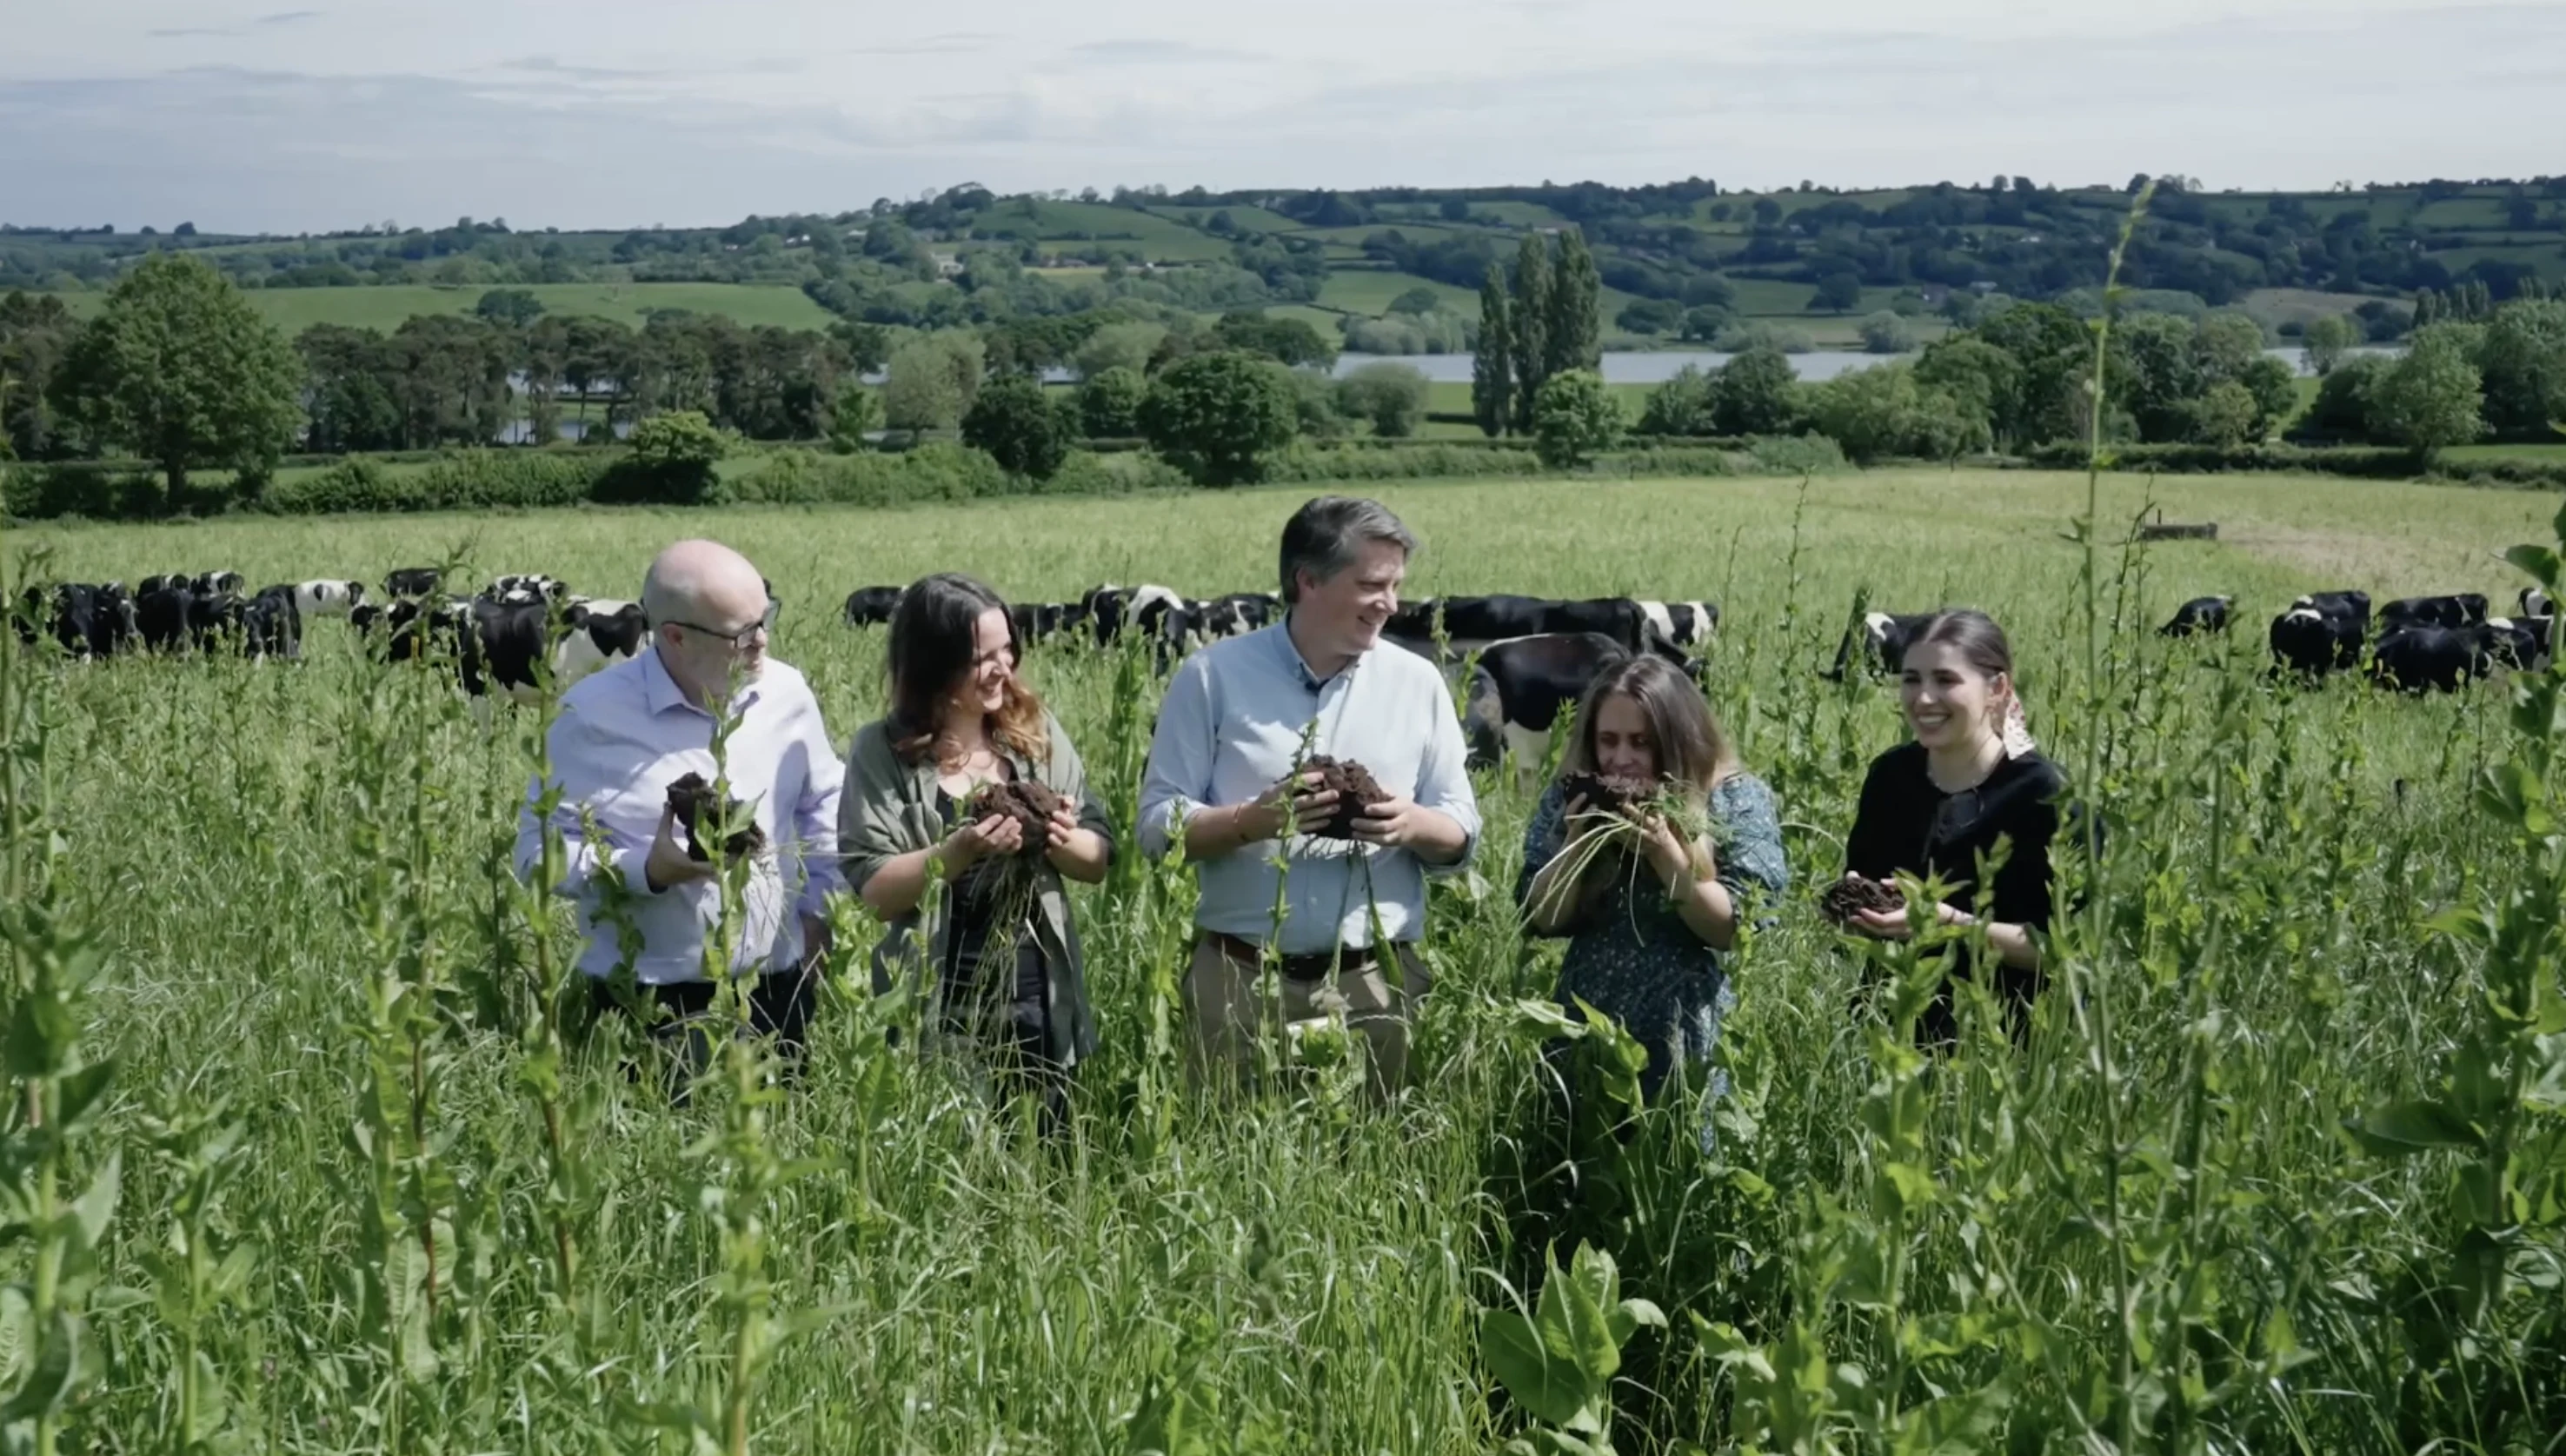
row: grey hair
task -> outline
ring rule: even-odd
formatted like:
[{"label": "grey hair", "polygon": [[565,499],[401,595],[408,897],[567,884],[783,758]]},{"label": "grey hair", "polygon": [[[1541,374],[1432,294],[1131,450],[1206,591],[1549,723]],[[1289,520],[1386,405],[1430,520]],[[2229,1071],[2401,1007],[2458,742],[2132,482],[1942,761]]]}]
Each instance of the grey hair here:
[{"label": "grey hair", "polygon": [[1327,496],[1310,499],[1286,522],[1280,546],[1281,597],[1287,605],[1297,602],[1299,571],[1308,570],[1316,580],[1326,581],[1353,564],[1362,543],[1381,542],[1395,544],[1411,557],[1417,550],[1417,540],[1393,512],[1376,501],[1366,498]]}]

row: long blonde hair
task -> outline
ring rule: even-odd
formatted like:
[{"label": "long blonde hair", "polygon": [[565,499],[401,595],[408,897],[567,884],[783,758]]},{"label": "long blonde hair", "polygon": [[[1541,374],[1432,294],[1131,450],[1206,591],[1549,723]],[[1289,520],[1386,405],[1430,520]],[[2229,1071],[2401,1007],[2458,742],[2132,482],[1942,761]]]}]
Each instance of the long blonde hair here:
[{"label": "long blonde hair", "polygon": [[1617,694],[1631,698],[1647,723],[1660,777],[1674,783],[1697,806],[1717,784],[1744,771],[1705,695],[1670,662],[1654,654],[1642,654],[1605,669],[1589,684],[1578,706],[1575,734],[1563,756],[1561,773],[1598,773],[1595,740],[1599,707],[1607,697]]}]

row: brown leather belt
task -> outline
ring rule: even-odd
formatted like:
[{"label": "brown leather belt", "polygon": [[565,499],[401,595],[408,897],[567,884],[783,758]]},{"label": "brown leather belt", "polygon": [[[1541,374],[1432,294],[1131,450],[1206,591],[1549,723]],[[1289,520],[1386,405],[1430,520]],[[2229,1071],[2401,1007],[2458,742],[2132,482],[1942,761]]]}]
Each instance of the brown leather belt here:
[{"label": "brown leather belt", "polygon": [[[1286,979],[1302,982],[1320,981],[1333,975],[1356,974],[1372,969],[1380,960],[1374,947],[1344,946],[1334,950],[1299,954],[1284,954],[1279,957],[1280,972]],[[1256,943],[1224,932],[1204,931],[1203,935],[1232,959],[1252,965],[1260,961],[1264,950]]]}]

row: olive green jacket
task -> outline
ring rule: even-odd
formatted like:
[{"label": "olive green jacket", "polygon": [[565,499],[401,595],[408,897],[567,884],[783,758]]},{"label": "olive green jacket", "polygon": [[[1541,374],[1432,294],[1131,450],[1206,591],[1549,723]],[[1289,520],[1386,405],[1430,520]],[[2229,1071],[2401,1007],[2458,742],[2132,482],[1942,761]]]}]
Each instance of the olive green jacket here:
[{"label": "olive green jacket", "polygon": [[[858,895],[891,857],[934,847],[946,830],[936,808],[937,772],[932,761],[909,765],[894,750],[886,722],[879,719],[860,730],[852,741],[839,808],[840,849],[848,884]],[[1047,982],[1049,1054],[1066,1066],[1094,1052],[1097,1040],[1078,942],[1061,874],[1046,858],[1036,860],[1036,939],[1055,972]],[[1110,859],[1117,846],[1101,802],[1087,788],[1082,761],[1059,722],[1046,711],[1049,761],[1037,765],[1008,750],[1001,750],[1018,778],[1038,780],[1078,807],[1079,824],[1103,837]],[[873,956],[873,980],[878,995],[918,975],[917,936],[922,906],[893,920]],[[951,917],[940,913],[927,935],[931,965],[943,965]]]}]

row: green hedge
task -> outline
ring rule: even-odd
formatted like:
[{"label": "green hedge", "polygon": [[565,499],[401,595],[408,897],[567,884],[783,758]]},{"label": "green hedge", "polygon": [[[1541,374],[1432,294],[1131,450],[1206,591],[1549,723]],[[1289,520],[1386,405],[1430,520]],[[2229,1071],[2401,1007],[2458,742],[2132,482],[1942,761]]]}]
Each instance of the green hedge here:
[{"label": "green hedge", "polygon": [[1074,451],[1057,474],[1046,481],[1008,475],[982,451],[944,442],[928,442],[898,454],[868,453],[837,455],[801,449],[775,451],[725,477],[716,495],[717,501],[887,506],[1032,495],[1090,495],[1184,487],[1184,476],[1152,455]]},{"label": "green hedge", "polygon": [[[2194,444],[2167,443],[2114,446],[2106,467],[2118,471],[2154,471],[2172,474],[2255,472],[2313,473],[2372,479],[2436,479],[2481,485],[2566,489],[2566,462],[2512,459],[2461,460],[2444,456],[2426,461],[2408,449],[2371,446],[2314,446],[2267,444],[2230,449]],[[2028,461],[2037,468],[2083,470],[2088,462],[2085,446],[2065,442],[2034,448]]]}]

